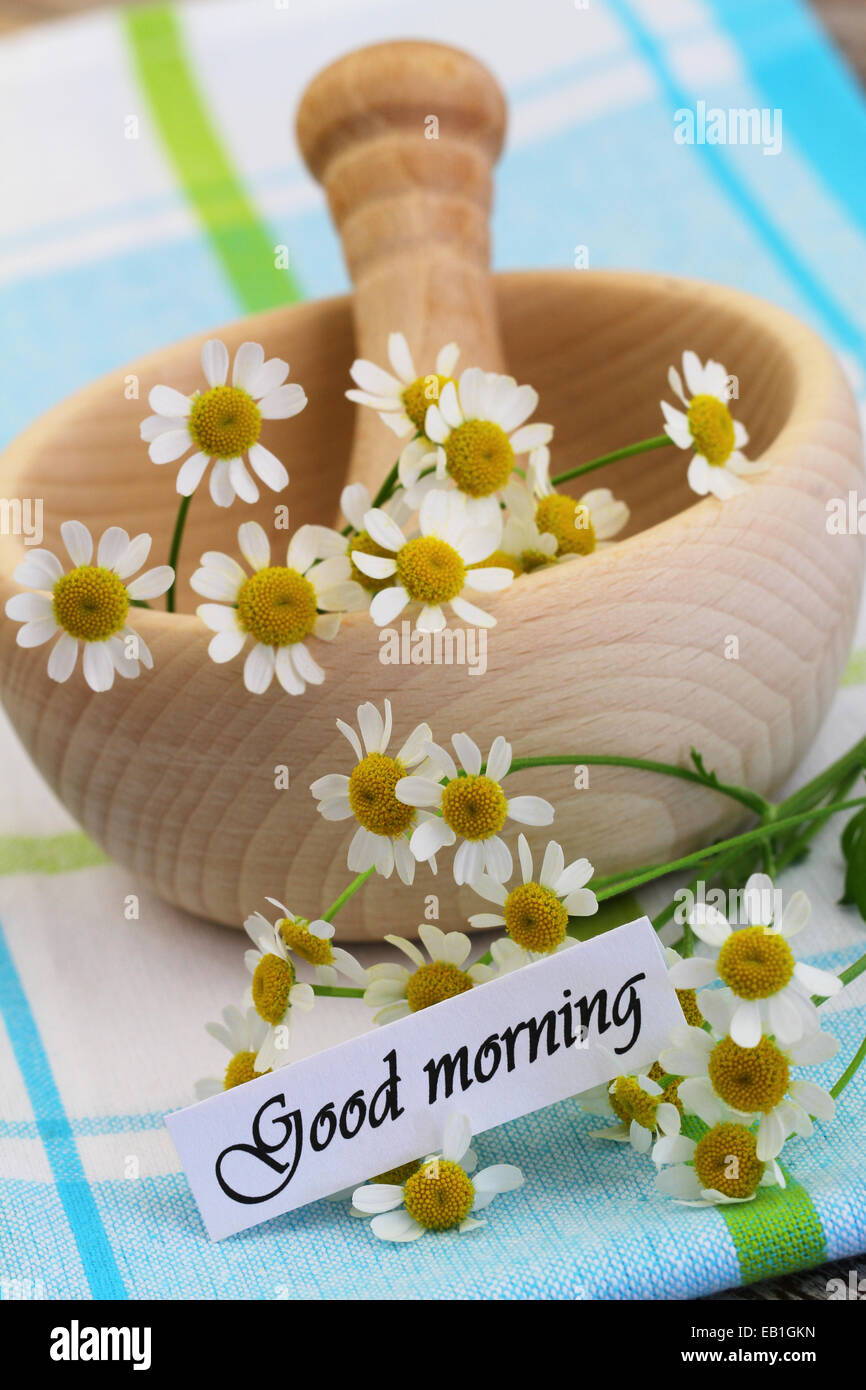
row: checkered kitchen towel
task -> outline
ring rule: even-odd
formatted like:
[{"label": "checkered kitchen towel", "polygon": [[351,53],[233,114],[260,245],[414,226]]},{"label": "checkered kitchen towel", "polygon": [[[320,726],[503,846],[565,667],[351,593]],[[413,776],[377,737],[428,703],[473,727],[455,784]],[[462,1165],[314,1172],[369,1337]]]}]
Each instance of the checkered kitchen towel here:
[{"label": "checkered kitchen towel", "polygon": [[[499,170],[494,249],[498,266],[570,265],[577,242],[589,247],[593,265],[628,266],[714,278],[768,296],[807,319],[835,345],[860,389],[866,368],[866,186],[861,178],[866,110],[856,85],[798,0],[535,0],[530,21],[524,0],[439,0],[434,9],[389,0],[210,0],[178,10],[157,6],[93,15],[12,36],[0,43],[0,113],[5,139],[0,257],[0,432],[7,438],[68,392],[133,356],[265,304],[251,269],[279,243],[289,246],[292,272],[267,292],[268,304],[340,291],[347,282],[320,193],[307,176],[289,135],[289,110],[306,80],[339,50],[396,35],[436,36],[478,52],[503,79],[514,111],[507,150]],[[322,1202],[215,1246],[207,1241],[161,1117],[190,1101],[192,1079],[218,1070],[221,1057],[201,1026],[243,988],[239,938],[218,928],[185,920],[140,888],[141,922],[119,924],[130,875],[107,864],[52,799],[4,725],[0,743],[0,1297],[678,1297],[699,1294],[866,1248],[866,1068],[845,1092],[838,1122],[785,1152],[795,1179],[783,1201],[726,1212],[675,1208],[654,1193],[648,1170],[627,1151],[586,1138],[592,1123],[573,1101],[481,1137],[482,1158],[520,1163],[530,1179],[524,1191],[500,1199],[489,1227],[471,1237],[431,1236],[410,1247],[381,1245],[342,1208]],[[852,910],[836,907],[841,880],[836,831],[828,830],[798,878],[816,906],[803,946],[813,961],[839,969],[863,951],[866,932]],[[769,158],[757,147],[674,144],[673,113],[704,99],[708,105],[781,109],[784,148]],[[866,627],[861,627],[854,656],[809,771],[863,734]],[[323,999],[299,1036],[305,1054],[370,1025],[363,1005]],[[822,1079],[838,1076],[866,1028],[866,975],[829,1010],[842,1050]]]}]

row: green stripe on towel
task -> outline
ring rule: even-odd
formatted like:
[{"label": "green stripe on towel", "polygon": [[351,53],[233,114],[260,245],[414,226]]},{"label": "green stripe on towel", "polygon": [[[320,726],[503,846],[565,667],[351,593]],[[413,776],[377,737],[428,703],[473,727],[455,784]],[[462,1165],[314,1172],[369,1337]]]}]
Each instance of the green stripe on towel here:
[{"label": "green stripe on towel", "polygon": [[122,11],[121,22],[130,48],[134,71],[149,102],[155,126],[183,190],[195,210],[245,312],[255,312],[298,301],[303,296],[291,272],[275,267],[276,250],[272,234],[259,216],[226,149],[189,62],[178,17],[170,6],[133,6]]},{"label": "green stripe on towel", "polygon": [[48,836],[0,836],[0,875],[25,873],[36,874],[59,874],[108,863],[107,857],[82,830]]}]

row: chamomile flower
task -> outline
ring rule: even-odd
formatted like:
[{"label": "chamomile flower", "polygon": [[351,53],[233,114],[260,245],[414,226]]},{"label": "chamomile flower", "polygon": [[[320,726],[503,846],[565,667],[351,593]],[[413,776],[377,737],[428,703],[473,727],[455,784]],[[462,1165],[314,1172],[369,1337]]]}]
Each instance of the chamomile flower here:
[{"label": "chamomile flower", "polygon": [[503,527],[500,545],[489,557],[480,563],[483,567],[504,566],[511,569],[516,577],[533,571],[557,560],[557,539],[552,533],[540,531],[535,518],[536,504],[525,484],[513,482],[504,490],[503,497],[509,509],[509,515]]},{"label": "chamomile flower", "polygon": [[367,985],[367,972],[352,954],[333,943],[334,926],[324,919],[309,920],[295,915],[281,901],[268,897],[267,901],[281,914],[273,924],[260,913],[253,913],[245,925],[251,939],[260,940],[269,930],[280,937],[290,957],[294,956],[314,968],[317,984],[332,986],[338,983],[338,972],[360,985]]},{"label": "chamomile flower", "polygon": [[222,1010],[223,1023],[208,1023],[205,1030],[224,1046],[231,1055],[223,1077],[208,1077],[196,1082],[195,1091],[197,1099],[201,1100],[223,1092],[267,1073],[256,1069],[256,1057],[268,1033],[268,1026],[251,1005],[243,1013],[233,1005]]},{"label": "chamomile flower", "polygon": [[79,643],[83,646],[83,671],[86,682],[97,693],[111,689],[116,674],[129,678],[138,677],[142,665],[150,669],[154,663],[147,644],[127,622],[131,601],[152,599],[167,591],[175,578],[173,569],[165,565],[148,570],[130,582],[130,578],[147,560],[153,540],[145,532],[131,539],[125,530],[113,525],[101,535],[94,564],[92,535],[80,521],[65,521],[61,527],[61,535],[73,566],[68,572],[54,553],[46,549],[33,549],[14,571],[15,581],[39,592],[16,594],[6,602],[6,616],[23,624],[17,634],[17,645],[27,648],[41,646],[60,634],[49,656],[48,677],[62,684],[71,676],[77,662]]},{"label": "chamomile flower", "polygon": [[648,1072],[618,1075],[613,1081],[593,1088],[577,1097],[579,1105],[590,1114],[609,1116],[618,1120],[617,1124],[592,1133],[592,1137],[621,1142],[627,1142],[639,1153],[649,1152],[656,1134],[677,1135],[680,1129],[680,1116],[682,1107],[677,1098],[675,1085],[664,1088]]},{"label": "chamomile flower", "polygon": [[189,396],[167,385],[156,385],[149,394],[149,403],[154,413],[141,423],[141,438],[149,444],[150,460],[159,465],[177,461],[192,447],[196,451],[180,466],[176,484],[178,493],[188,497],[196,490],[210,462],[215,461],[210,477],[210,496],[217,505],[228,508],[236,496],[249,504],[258,500],[258,489],[246,466],[246,461],[259,479],[277,493],[285,489],[290,478],[282,462],[258,441],[263,421],[289,418],[301,412],[308,400],[300,384],[285,384],[290,365],[277,357],[266,360],[263,348],[253,341],[241,344],[235,355],[230,386],[228,382],[229,351],[219,339],[204,343],[201,360],[208,389]]},{"label": "chamomile flower", "polygon": [[[615,498],[609,488],[594,488],[577,499],[556,491],[549,479],[550,454],[546,447],[535,451],[530,469],[530,480],[536,495],[535,524],[540,532],[553,535],[556,542],[555,554],[562,560],[591,554],[597,549],[607,548],[629,521],[630,512],[626,503]],[[515,491],[509,494],[513,506],[519,497]]]},{"label": "chamomile flower", "polygon": [[403,1242],[415,1240],[428,1231],[457,1230],[462,1234],[484,1225],[472,1215],[484,1209],[501,1193],[518,1189],[525,1182],[521,1170],[514,1165],[498,1164],[475,1171],[475,1157],[470,1148],[471,1130],[468,1117],[453,1114],[446,1123],[441,1153],[428,1156],[402,1183],[375,1182],[357,1189],[353,1196],[354,1209],[373,1216],[371,1231],[380,1239]]},{"label": "chamomile flower", "polygon": [[[513,474],[517,457],[549,444],[554,427],[543,423],[525,423],[538,405],[538,393],[528,385],[519,386],[511,377],[470,367],[461,374],[459,382],[449,381],[441,390],[438,401],[427,409],[423,433],[435,446],[435,482],[453,488],[475,504],[475,519],[483,522]],[[399,475],[410,501],[423,470],[434,460],[416,443],[401,457]]]},{"label": "chamomile flower", "polygon": [[763,1032],[774,1035],[783,1046],[797,1041],[807,1032],[819,1028],[818,1013],[809,996],[813,993],[831,997],[842,988],[842,981],[833,974],[795,960],[788,941],[805,928],[810,914],[809,900],[801,890],[790,898],[778,924],[772,924],[773,881],[765,874],[753,874],[746,883],[743,898],[748,925],[734,930],[719,910],[708,904],[698,905],[689,916],[695,934],[711,949],[712,955],[685,959],[669,969],[669,978],[676,989],[701,988],[718,979],[737,997],[729,1028],[732,1040],[743,1048],[757,1047]]},{"label": "chamomile flower", "polygon": [[686,350],[682,360],[686,391],[677,368],[671,366],[668,375],[669,386],[686,408],[684,412],[664,401],[660,402],[665,421],[665,432],[678,448],[695,451],[687,474],[689,486],[701,496],[711,493],[723,501],[746,490],[745,477],[766,471],[768,463],[747,460],[740,450],[748,441],[748,433],[741,423],[733,419],[729,406],[728,374],[722,364],[709,358],[704,365],[693,351]]},{"label": "chamomile flower", "polygon": [[295,969],[290,958],[290,949],[283,935],[257,913],[246,920],[244,926],[255,948],[245,951],[244,962],[252,977],[248,1000],[258,1016],[268,1027],[255,1059],[255,1071],[261,1072],[280,1067],[288,1061],[288,1042],[293,1008],[308,1011],[314,1006],[315,996],[310,984],[297,982]]},{"label": "chamomile flower", "polygon": [[364,517],[367,536],[388,553],[384,558],[352,547],[351,558],[356,567],[373,579],[390,581],[371,599],[370,616],[379,627],[392,623],[406,607],[421,605],[415,620],[417,631],[433,633],[442,631],[447,625],[444,604],[463,622],[485,628],[495,626],[496,618],[467,600],[465,590],[486,594],[501,592],[515,579],[511,569],[495,567],[472,569],[498,547],[501,531],[493,527],[476,527],[463,500],[454,492],[434,491],[426,495],[419,510],[420,535],[408,540],[393,519],[380,509],[371,509]]},{"label": "chamomile flower", "polygon": [[[411,771],[418,777],[428,778],[435,785],[441,773],[424,749],[432,736],[429,725],[422,723],[415,728],[393,757],[387,754],[392,732],[391,702],[385,699],[385,719],[370,701],[358,707],[357,717],[360,739],[354,728],[339,719],[336,723],[358,760],[350,775],[329,773],[312,783],[311,792],[318,801],[317,809],[329,822],[354,818],[359,824],[348,850],[348,868],[357,874],[375,866],[378,873],[387,879],[395,869],[403,883],[410,885],[414,879],[416,861],[408,845],[413,829],[433,816],[397,800],[394,790],[397,783]],[[436,872],[435,858],[430,856],[430,867]]]},{"label": "chamomile flower", "polygon": [[661,1169],[654,1181],[659,1191],[687,1205],[704,1206],[740,1203],[753,1200],[760,1186],[786,1186],[783,1172],[774,1158],[766,1163],[758,1158],[755,1133],[742,1124],[726,1122],[715,1125],[697,1141],[680,1134],[661,1137],[653,1147],[652,1158]]},{"label": "chamomile flower", "polygon": [[[365,529],[364,518],[373,505],[370,492],[362,482],[346,485],[341,495],[341,511],[351,529],[350,534],[345,535],[330,528],[319,526],[314,528],[318,536],[320,554],[323,559],[335,555],[348,555],[350,559],[350,577],[362,589],[365,608],[369,607],[374,595],[389,584],[389,579],[374,579],[358,568],[351,558],[352,550],[360,550],[367,554],[387,558],[391,553],[371,538]],[[399,526],[403,526],[412,514],[412,508],[406,503],[404,491],[399,488],[381,507]]]},{"label": "chamomile flower", "polygon": [[[701,1027],[704,1019],[695,990],[679,988],[675,991],[687,1024],[694,1027]],[[679,952],[672,947],[663,947],[667,966],[669,971],[683,959]]]},{"label": "chamomile flower", "polygon": [[369,983],[364,996],[364,1003],[377,1010],[373,1022],[383,1025],[462,993],[495,977],[497,971],[491,966],[479,964],[463,968],[472,947],[469,938],[462,932],[444,932],[433,924],[425,923],[419,926],[418,933],[430,960],[410,941],[394,935],[386,935],[384,939],[394,945],[408,957],[414,968],[388,963],[378,964],[368,968]]},{"label": "chamomile flower", "polygon": [[285,565],[272,565],[269,540],[261,525],[249,521],[238,528],[238,546],[252,572],[249,576],[237,561],[223,552],[206,552],[190,581],[193,590],[212,601],[198,606],[197,615],[215,634],[207,648],[212,660],[220,664],[234,659],[251,638],[253,645],[244,662],[244,684],[252,693],[265,693],[275,676],[289,695],[301,695],[308,684],[320,685],[326,677],[305,643],[312,636],[329,642],[337,635],[342,613],[363,607],[363,592],[350,578],[350,564],[346,555],[334,555],[318,564],[322,528],[302,526],[289,543]]},{"label": "chamomile flower", "polygon": [[494,739],[483,772],[480,749],[466,733],[455,734],[451,741],[463,767],[461,774],[449,752],[432,742],[425,746],[430,758],[443,769],[442,783],[411,775],[397,782],[395,796],[408,805],[433,808],[441,814],[414,830],[409,846],[417,860],[426,859],[461,839],[452,867],[457,885],[476,882],[483,873],[504,884],[512,872],[512,855],[499,834],[507,818],[525,825],[541,826],[552,824],[555,809],[547,800],[534,796],[507,797],[500,783],[508,773],[512,762],[512,746],[500,735]]},{"label": "chamomile flower", "polygon": [[375,409],[385,424],[399,437],[424,433],[426,413],[430,405],[438,400],[442,389],[452,380],[452,374],[459,356],[459,347],[452,341],[438,352],[434,372],[426,376],[418,376],[405,336],[401,333],[390,333],[388,341],[388,355],[392,369],[390,373],[366,359],[356,359],[349,371],[358,388],[348,390],[345,395],[354,402]]},{"label": "chamomile flower", "polygon": [[509,889],[485,873],[470,882],[473,890],[501,909],[501,913],[484,912],[470,916],[469,921],[474,928],[505,927],[509,937],[530,960],[538,959],[571,944],[567,934],[569,916],[590,916],[599,909],[595,894],[586,886],[594,871],[587,858],[578,859],[566,866],[562,847],[554,841],[548,842],[537,880],[534,874],[532,854],[526,837],[521,833],[518,838],[518,852],[523,882]]},{"label": "chamomile flower", "polygon": [[777,1157],[791,1131],[809,1138],[813,1129],[811,1116],[830,1121],[835,1113],[834,1097],[813,1082],[792,1078],[790,1069],[829,1061],[838,1051],[838,1041],[827,1032],[814,1032],[787,1047],[764,1035],[755,1047],[743,1048],[733,1041],[727,1030],[738,1001],[726,991],[708,991],[702,1003],[704,1013],[713,1026],[712,1034],[699,1027],[676,1029],[658,1060],[663,1068],[679,1077],[678,1094],[686,1108],[709,1125],[730,1120],[750,1125],[757,1121],[756,1156],[763,1161]]}]

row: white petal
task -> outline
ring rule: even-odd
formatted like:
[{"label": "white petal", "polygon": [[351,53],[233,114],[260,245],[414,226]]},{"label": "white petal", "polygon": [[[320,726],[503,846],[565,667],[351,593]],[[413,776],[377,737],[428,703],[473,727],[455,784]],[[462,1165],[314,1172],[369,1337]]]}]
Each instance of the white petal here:
[{"label": "white petal", "polygon": [[522,1171],[517,1166],[506,1164],[497,1164],[482,1169],[473,1175],[473,1185],[477,1192],[497,1194],[518,1189],[522,1186],[525,1180]]},{"label": "white petal", "polygon": [[151,409],[160,416],[181,420],[189,416],[191,408],[191,401],[190,397],[167,385],[157,385],[150,391],[148,399]]},{"label": "white petal", "polygon": [[401,381],[407,384],[413,383],[417,376],[412,357],[406,338],[402,333],[391,332],[388,339],[388,354],[391,364]]},{"label": "white petal", "polygon": [[169,565],[161,565],[147,571],[130,582],[127,586],[127,591],[131,599],[146,600],[160,596],[168,590],[174,581],[174,571]]},{"label": "white petal", "polygon": [[248,454],[250,465],[255,473],[263,483],[275,492],[280,492],[285,489],[289,482],[289,474],[282,462],[271,452],[256,441],[249,449]]},{"label": "white petal", "polygon": [[256,643],[251,650],[244,663],[244,685],[252,693],[260,694],[265,692],[270,685],[274,674],[274,665],[275,661],[273,649],[261,643]]},{"label": "white petal", "polygon": [[501,782],[508,772],[512,761],[512,747],[502,735],[498,735],[494,740],[491,746],[486,765],[486,775],[494,781]]},{"label": "white petal", "polygon": [[115,670],[106,642],[89,642],[84,645],[83,669],[86,682],[95,692],[102,692],[111,688],[114,682]]},{"label": "white petal", "polygon": [[465,733],[458,733],[452,736],[452,743],[464,769],[469,775],[477,775],[481,772],[482,759],[480,750],[475,742]]},{"label": "white petal", "polygon": [[395,1184],[376,1183],[361,1187],[353,1193],[353,1204],[359,1210],[372,1214],[377,1214],[390,1211],[402,1206],[403,1198],[403,1191],[402,1186]]},{"label": "white petal", "polygon": [[418,826],[413,833],[410,842],[410,849],[417,861],[424,861],[429,859],[445,846],[454,844],[456,837],[455,833],[441,818],[436,817]]},{"label": "white petal", "polygon": [[210,387],[222,385],[226,382],[229,364],[229,355],[225,344],[215,338],[204,343],[202,350],[201,359],[203,372]]},{"label": "white petal", "polygon": [[371,1223],[371,1230],[376,1237],[380,1239],[404,1243],[418,1239],[424,1234],[424,1228],[415,1221],[408,1211],[402,1209],[374,1217]]},{"label": "white petal", "polygon": [[835,1100],[827,1091],[814,1083],[804,1080],[795,1080],[789,1087],[790,1094],[796,1100],[812,1115],[820,1120],[829,1121],[833,1119],[835,1114]]},{"label": "white petal", "polygon": [[834,974],[809,965],[804,962],[797,962],[794,971],[794,976],[810,993],[828,997],[835,995],[843,988],[843,982]]},{"label": "white petal", "polygon": [[444,1131],[442,1149],[442,1158],[458,1164],[469,1148],[472,1136],[471,1125],[469,1119],[465,1114],[455,1113],[448,1117]]},{"label": "white petal", "polygon": [[14,621],[23,622],[36,622],[53,618],[53,601],[49,595],[42,593],[21,593],[14,595],[8,599],[5,608],[6,615]]},{"label": "white petal", "polygon": [[307,405],[307,397],[302,387],[296,383],[289,383],[279,387],[260,400],[259,409],[264,420],[290,418],[299,413]]},{"label": "white petal", "polygon": [[255,503],[259,497],[258,489],[246,469],[243,459],[239,457],[228,460],[229,479],[234,492],[241,500],[251,504]]},{"label": "white petal", "polygon": [[253,520],[242,524],[238,530],[238,546],[244,558],[254,572],[267,568],[270,564],[270,544],[266,533],[261,525]]},{"label": "white petal", "polygon": [[508,816],[519,823],[529,825],[542,826],[552,824],[554,817],[554,807],[544,799],[533,796],[519,796],[507,800]]},{"label": "white petal", "polygon": [[238,386],[249,392],[249,386],[250,382],[260,370],[264,362],[264,349],[260,344],[250,341],[246,341],[239,346],[235,355],[232,376],[233,385]]},{"label": "white petal", "polygon": [[286,647],[278,650],[276,654],[274,668],[277,679],[280,685],[289,695],[296,696],[303,694],[306,688],[305,683],[296,669],[293,659],[293,648]]},{"label": "white petal", "polygon": [[14,569],[13,576],[17,583],[33,588],[51,589],[63,573],[63,567],[57,557],[50,551],[43,549],[30,550],[25,559]]},{"label": "white petal", "polygon": [[731,1019],[730,1028],[730,1036],[737,1045],[744,1048],[753,1048],[759,1044],[762,1033],[762,1023],[759,1003],[755,1000],[749,1001],[741,999]]},{"label": "white petal", "polygon": [[259,370],[248,382],[246,388],[253,398],[258,400],[270,394],[283,384],[289,372],[289,364],[282,359],[275,357],[266,361]]},{"label": "white petal", "polygon": [[16,642],[18,646],[29,649],[43,645],[51,639],[59,629],[53,617],[49,616],[25,623],[18,631],[16,635]]},{"label": "white petal", "polygon": [[483,842],[485,868],[490,877],[504,883],[510,877],[512,870],[512,856],[504,841],[498,836],[494,836]]},{"label": "white petal", "polygon": [[496,625],[496,618],[482,609],[471,603],[462,597],[458,597],[451,601],[451,607],[454,613],[466,623],[476,627],[489,629]]},{"label": "white petal", "polygon": [[229,477],[229,468],[228,461],[224,459],[218,459],[211,471],[209,481],[209,487],[210,495],[215,505],[222,507],[229,507],[234,500],[235,492]]},{"label": "white petal", "polygon": [[66,521],[61,526],[61,535],[74,566],[88,565],[91,561],[93,550],[93,541],[89,530],[84,524],[78,521]]},{"label": "white petal", "polygon": [[76,664],[79,643],[77,639],[67,633],[63,633],[53,648],[49,657],[48,666],[48,674],[50,678],[60,683],[68,679],[72,673]]},{"label": "white petal", "polygon": [[406,590],[400,585],[395,585],[382,590],[374,596],[370,606],[370,617],[377,626],[382,627],[393,621],[409,603],[409,596]]}]

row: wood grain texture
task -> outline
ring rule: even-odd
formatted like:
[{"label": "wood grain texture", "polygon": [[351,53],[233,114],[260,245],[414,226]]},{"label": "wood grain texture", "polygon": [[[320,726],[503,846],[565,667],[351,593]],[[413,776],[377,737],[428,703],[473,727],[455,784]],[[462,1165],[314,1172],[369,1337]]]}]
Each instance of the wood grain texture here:
[{"label": "wood grain texture", "polygon": [[[371,46],[343,57],[320,73],[306,90],[297,115],[297,140],[310,170],[324,186],[354,286],[354,321],[357,354],[387,367],[387,336],[398,327],[407,337],[419,375],[432,373],[438,349],[454,339],[461,344],[461,364],[502,371],[505,364],[489,272],[489,215],[492,198],[492,165],[502,146],[506,117],[503,93],[483,64],[456,49],[433,43],[406,41]],[[373,493],[393,461],[394,437],[370,410],[358,411],[348,479],[365,482]]]},{"label": "wood grain texture", "polygon": [[[364,699],[393,698],[397,735],[428,718],[441,740],[465,728],[484,745],[504,731],[519,754],[615,751],[679,763],[695,744],[721,776],[770,793],[791,773],[814,736],[847,656],[863,573],[863,538],[827,535],[825,501],[862,485],[857,414],[843,375],[825,345],[800,323],[759,300],[716,287],[655,276],[571,271],[517,273],[493,277],[507,360],[518,377],[539,386],[543,417],[555,423],[557,469],[612,446],[656,432],[666,368],[686,344],[722,359],[741,381],[740,414],[773,467],[732,502],[697,501],[685,485],[685,455],[673,448],[617,464],[606,481],[633,506],[629,539],[582,561],[526,576],[495,602],[500,624],[489,635],[487,673],[472,679],[463,668],[381,665],[377,632],[365,614],[349,617],[335,645],[320,648],[327,683],[298,699],[245,692],[239,661],[217,667],[206,656],[208,634],[191,613],[135,615],[155,655],[156,670],[94,698],[79,673],[60,687],[46,677],[46,652],[18,649],[12,622],[0,625],[0,690],[4,704],[37,766],[73,814],[112,857],[143,875],[164,897],[197,914],[236,926],[268,893],[312,914],[344,888],[350,826],[327,824],[316,814],[308,783],[327,771],[349,771],[350,754],[334,723]],[[158,380],[193,388],[203,335],[138,362],[142,401],[124,399],[124,372],[114,373],[44,416],[0,460],[0,495],[45,498],[46,545],[59,547],[59,522],[77,516],[98,531],[111,522],[153,531],[155,555],[165,554],[177,504],[173,468],[151,466],[136,429],[148,391]],[[269,424],[266,442],[289,465],[292,526],[330,514],[344,479],[354,409],[342,397],[353,344],[350,301],[343,298],[274,311],[219,330],[231,349],[250,336],[290,361],[311,402],[299,417]],[[539,791],[557,805],[556,832],[571,852],[589,855],[601,873],[669,857],[735,828],[738,808],[705,790],[627,770],[594,770],[589,791],[574,792],[570,768],[515,776],[513,792]],[[338,935],[347,940],[415,930],[427,889],[439,892],[445,922],[462,921],[473,897],[443,869],[434,883],[423,869],[413,890],[373,881],[338,920]],[[181,606],[195,606],[186,580],[204,548],[236,550],[236,526],[253,515],[271,526],[273,495],[254,508],[215,509],[203,492],[193,500],[181,574]],[[0,596],[15,591],[8,574],[20,555],[8,545]],[[274,765],[290,765],[291,790],[274,791]],[[740,660],[725,660],[725,641],[739,639]]]}]

